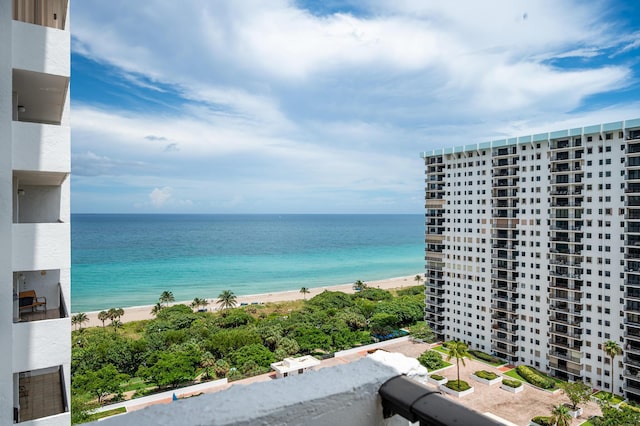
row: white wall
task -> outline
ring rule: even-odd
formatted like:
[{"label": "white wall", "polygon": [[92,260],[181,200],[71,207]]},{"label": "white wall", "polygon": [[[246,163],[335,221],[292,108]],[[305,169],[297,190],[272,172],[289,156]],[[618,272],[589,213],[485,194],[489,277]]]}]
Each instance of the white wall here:
[{"label": "white wall", "polygon": [[13,68],[58,75],[69,76],[70,64],[70,32],[11,20],[12,26],[13,54]]},{"label": "white wall", "polygon": [[54,223],[52,224],[13,224],[13,271],[28,270],[66,269],[70,267],[70,223]]}]

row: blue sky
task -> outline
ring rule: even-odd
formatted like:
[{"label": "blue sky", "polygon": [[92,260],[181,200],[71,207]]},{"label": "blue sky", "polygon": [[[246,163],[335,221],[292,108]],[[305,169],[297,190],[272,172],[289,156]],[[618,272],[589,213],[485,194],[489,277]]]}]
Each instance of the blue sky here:
[{"label": "blue sky", "polygon": [[640,1],[464,0],[453,2],[412,0],[238,1],[184,0],[179,2],[82,0],[72,3],[72,212],[79,213],[414,213],[423,212],[423,168],[419,153],[425,150],[640,117]]}]

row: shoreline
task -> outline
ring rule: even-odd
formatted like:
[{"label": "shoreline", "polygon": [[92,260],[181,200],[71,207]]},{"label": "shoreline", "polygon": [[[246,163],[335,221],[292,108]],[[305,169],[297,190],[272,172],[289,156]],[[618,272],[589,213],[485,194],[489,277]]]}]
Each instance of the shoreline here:
[{"label": "shoreline", "polygon": [[[305,296],[299,290],[293,290],[237,296],[237,306],[244,304],[265,304],[269,303],[302,300]],[[419,285],[414,279],[417,274],[424,278],[424,272],[416,274],[379,280],[365,281],[366,285],[370,287],[388,290]],[[154,316],[150,314],[154,305],[146,305],[123,308],[125,313],[119,320],[123,323],[135,321],[154,319]],[[339,291],[350,294],[355,292],[352,290],[353,283],[309,288],[306,298],[311,298],[320,293],[326,290],[331,291]],[[96,317],[100,311],[92,311],[90,312],[84,312],[89,320],[82,328],[102,326],[102,322]],[[205,298],[210,304],[206,307],[208,311],[217,311],[218,307],[216,303],[217,297],[213,298]],[[190,307],[191,301],[173,302],[171,305],[185,304]]]}]

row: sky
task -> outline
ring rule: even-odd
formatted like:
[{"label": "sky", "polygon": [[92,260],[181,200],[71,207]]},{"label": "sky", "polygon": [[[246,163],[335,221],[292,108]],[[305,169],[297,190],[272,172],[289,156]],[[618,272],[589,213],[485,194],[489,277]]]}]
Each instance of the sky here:
[{"label": "sky", "polygon": [[72,153],[72,213],[420,213],[424,211],[424,170],[421,151],[640,117],[640,2],[633,0],[528,0],[442,1],[420,0],[264,0],[186,0],[176,1],[84,0],[71,3],[72,65],[71,93]]}]

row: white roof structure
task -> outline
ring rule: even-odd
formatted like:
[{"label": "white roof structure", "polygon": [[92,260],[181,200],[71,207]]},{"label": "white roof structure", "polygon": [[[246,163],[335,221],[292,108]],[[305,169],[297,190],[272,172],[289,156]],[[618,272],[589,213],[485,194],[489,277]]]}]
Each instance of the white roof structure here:
[{"label": "white roof structure", "polygon": [[295,358],[286,358],[280,362],[272,363],[270,367],[279,373],[286,373],[303,369],[307,369],[319,365],[320,361],[312,356],[309,355]]}]

